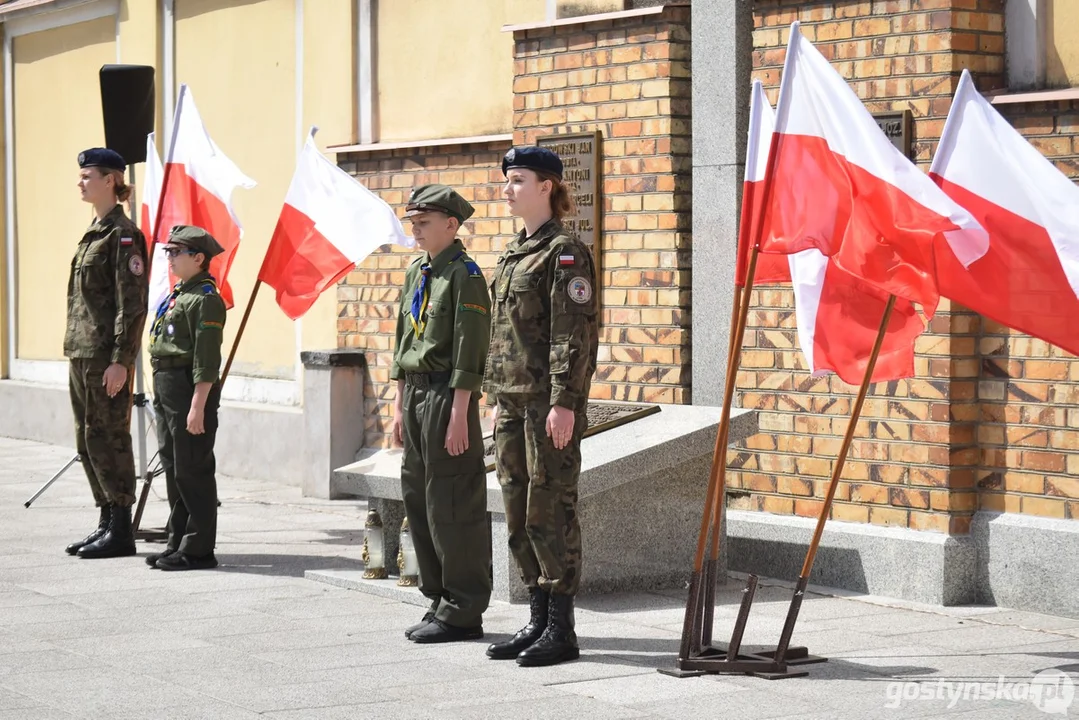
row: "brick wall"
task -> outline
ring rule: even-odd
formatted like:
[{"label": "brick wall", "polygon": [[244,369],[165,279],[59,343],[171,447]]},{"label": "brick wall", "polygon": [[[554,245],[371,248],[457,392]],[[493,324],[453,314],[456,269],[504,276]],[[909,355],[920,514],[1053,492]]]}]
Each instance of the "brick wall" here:
[{"label": "brick wall", "polygon": [[689,7],[668,7],[660,14],[515,32],[514,143],[530,144],[543,135],[601,131],[603,139],[603,194],[600,299],[602,308],[599,364],[592,391],[592,398],[686,404],[691,399],[689,354],[691,217],[690,56]]},{"label": "brick wall", "polygon": [[[979,507],[1066,517],[1079,506],[1066,498],[1079,496],[1079,485],[1070,474],[1078,472],[1079,411],[1067,408],[1079,398],[1065,383],[1079,376],[1067,354],[1000,327],[945,301],[916,346],[916,378],[874,386],[864,409],[831,517],[837,519],[955,533],[968,532],[971,516]],[[984,93],[1004,86],[1004,21],[1002,0],[875,0],[871,2],[790,2],[786,0],[756,0],[754,23],[754,75],[763,81],[775,102],[790,21],[801,20],[803,32],[843,75],[872,112],[909,108],[913,114],[914,160],[925,170],[932,159],[961,71],[968,67]],[[792,293],[784,287],[755,290],[743,368],[737,380],[742,405],[763,409],[762,432],[732,459],[730,506],[788,514],[815,516],[846,426],[854,390],[835,378],[810,378],[796,348]],[[1004,113],[1070,176],[1077,177],[1076,116],[1072,107],[1017,106]]]},{"label": "brick wall", "polygon": [[[978,431],[981,455],[977,481],[982,509],[1015,512],[1061,518],[1079,518],[1079,384],[1079,362],[1067,352],[985,320],[978,338],[982,362],[978,389],[982,416]],[[997,106],[1006,117],[1067,175],[1079,182],[1079,103],[1074,102],[1009,104]]]},{"label": "brick wall", "polygon": [[[600,245],[602,326],[599,365],[592,389],[592,398],[673,403],[689,402],[690,170],[689,8],[672,6],[657,15],[521,31],[515,36],[514,144],[533,144],[538,136],[601,130],[603,138],[603,221]],[[520,227],[502,200],[501,158],[510,142],[372,151],[338,156],[339,164],[402,213],[411,187],[436,181],[454,187],[476,207],[476,214],[462,226],[461,238],[489,277],[498,255]],[[405,270],[416,254],[400,249],[382,248],[339,284],[339,346],[368,350],[369,383],[365,384],[367,420],[365,442],[368,447],[387,446],[395,387],[389,381],[396,315]]]},{"label": "brick wall", "polygon": [[[437,146],[347,154],[338,157],[339,165],[383,198],[402,215],[413,186],[437,182],[453,186],[477,211],[462,227],[460,236],[472,256],[488,273],[516,228],[502,197],[501,157],[511,147],[507,141],[468,145]],[[338,330],[339,346],[365,349],[369,376],[365,386],[365,443],[369,448],[388,445],[396,387],[388,378],[392,362],[396,316],[406,269],[417,254],[407,249],[384,247],[370,257],[340,283],[337,290],[339,309]]]}]

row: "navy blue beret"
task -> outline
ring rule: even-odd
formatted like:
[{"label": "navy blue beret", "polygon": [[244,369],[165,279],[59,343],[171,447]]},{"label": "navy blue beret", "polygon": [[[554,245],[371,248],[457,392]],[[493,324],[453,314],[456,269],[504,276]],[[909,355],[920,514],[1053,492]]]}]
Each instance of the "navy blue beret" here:
[{"label": "navy blue beret", "polygon": [[561,180],[563,176],[563,162],[556,153],[546,147],[534,146],[523,146],[510,149],[503,158],[502,169],[505,175],[511,168],[522,168],[549,173],[554,175]]},{"label": "navy blue beret", "polygon": [[80,153],[78,157],[79,168],[97,167],[121,171],[126,170],[126,163],[120,154],[110,149],[104,148],[91,148]]}]

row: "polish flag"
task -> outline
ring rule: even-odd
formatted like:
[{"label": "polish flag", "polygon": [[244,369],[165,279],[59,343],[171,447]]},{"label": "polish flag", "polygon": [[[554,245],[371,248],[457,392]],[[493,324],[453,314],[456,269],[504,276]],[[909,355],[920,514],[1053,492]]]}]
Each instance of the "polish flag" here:
[{"label": "polish flag", "polygon": [[1014,129],[976,90],[969,73],[964,70],[929,174],[949,196],[971,212],[989,233],[989,252],[966,268],[946,255],[937,265],[941,294],[993,320],[1059,346],[1076,355],[1079,350],[1079,188]]},{"label": "polish flag", "polygon": [[[795,298],[795,310],[799,343],[811,372],[818,376],[834,371],[845,383],[857,385],[862,382],[890,295],[849,274],[814,247],[785,256],[759,253],[754,276],[754,285],[792,282]],[[764,183],[767,171],[767,156],[774,130],[775,116],[759,82],[754,80],[750,110],[750,119],[739,243],[738,282],[744,287],[748,258],[760,224]],[[871,380],[879,382],[914,376],[914,342],[924,329],[924,324],[910,301],[897,297]]]},{"label": "polish flag", "polygon": [[800,33],[797,21],[791,27],[778,104],[772,164],[773,181],[765,205],[761,251],[789,254],[810,248],[820,250],[842,268],[885,291],[921,304],[929,316],[935,311],[939,297],[935,275],[935,252],[949,249],[965,267],[983,255],[988,247],[987,235],[970,214],[952,200],[889,141],[847,83]]},{"label": "polish flag", "polygon": [[154,231],[163,175],[163,168],[155,143],[155,134],[151,133],[147,135],[146,167],[140,215],[140,228],[146,239],[148,247],[148,257],[152,257],[149,284],[148,307],[152,317],[161,303],[170,292],[177,279],[171,275],[163,244],[154,242]]},{"label": "polish flag", "polygon": [[207,132],[190,91],[186,85],[181,85],[174,120],[172,136],[166,160],[164,176],[164,195],[161,202],[161,218],[156,225],[160,230],[155,240],[167,243],[169,229],[178,224],[198,226],[208,231],[225,250],[211,261],[210,271],[217,281],[220,293],[228,308],[233,306],[232,290],[226,280],[243,233],[241,225],[232,208],[231,197],[236,186],[251,190],[257,184],[245,175],[216,145]]},{"label": "polish flag", "polygon": [[299,156],[296,170],[258,278],[275,289],[277,302],[286,315],[295,320],[307,312],[324,290],[332,286],[380,246],[392,243],[406,247],[414,247],[414,240],[405,234],[398,218],[388,204],[323,156],[315,144],[313,128]]}]

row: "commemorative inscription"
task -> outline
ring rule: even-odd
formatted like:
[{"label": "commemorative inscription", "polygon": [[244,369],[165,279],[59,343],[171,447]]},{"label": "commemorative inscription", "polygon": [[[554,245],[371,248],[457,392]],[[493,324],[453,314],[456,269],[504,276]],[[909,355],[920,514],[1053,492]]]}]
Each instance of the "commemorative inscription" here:
[{"label": "commemorative inscription", "polygon": [[598,241],[600,229],[601,188],[601,149],[602,137],[600,131],[589,133],[545,136],[537,139],[537,145],[546,147],[557,153],[563,161],[563,180],[568,187],[576,205],[576,213],[564,219],[563,225],[584,243],[592,248],[598,262]]},{"label": "commemorative inscription", "polygon": [[874,119],[881,130],[889,139],[907,158],[911,158],[911,147],[912,143],[911,132],[912,115],[910,109],[901,111],[872,113]]}]

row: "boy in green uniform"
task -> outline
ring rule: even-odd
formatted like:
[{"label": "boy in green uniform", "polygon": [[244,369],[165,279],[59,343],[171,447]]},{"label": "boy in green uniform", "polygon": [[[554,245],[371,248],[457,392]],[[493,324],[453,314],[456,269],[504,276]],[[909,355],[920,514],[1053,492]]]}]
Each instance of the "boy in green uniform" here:
[{"label": "boy in green uniform", "polygon": [[413,234],[425,255],[415,260],[407,271],[397,325],[395,354],[390,377],[398,382],[393,427],[394,442],[404,447],[401,476],[403,498],[418,561],[420,590],[432,603],[421,622],[405,630],[406,637],[420,644],[483,638],[482,615],[489,603],[491,591],[491,552],[486,510],[486,474],[478,402],[490,338],[490,300],[483,274],[456,237],[459,226],[473,214],[474,208],[450,187],[435,184],[414,188],[407,207]]},{"label": "boy in green uniform", "polygon": [[170,513],[166,551],[146,557],[147,564],[162,570],[210,569],[218,565],[213,552],[216,539],[217,505],[214,447],[220,391],[218,382],[226,307],[208,270],[210,259],[224,250],[210,234],[198,227],[178,226],[171,229],[166,250],[172,272],[180,280],[158,309],[151,331],[150,347],[159,453],[166,476]]}]

